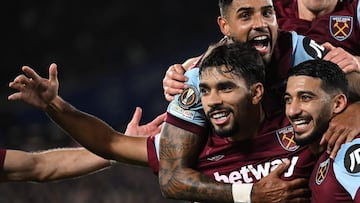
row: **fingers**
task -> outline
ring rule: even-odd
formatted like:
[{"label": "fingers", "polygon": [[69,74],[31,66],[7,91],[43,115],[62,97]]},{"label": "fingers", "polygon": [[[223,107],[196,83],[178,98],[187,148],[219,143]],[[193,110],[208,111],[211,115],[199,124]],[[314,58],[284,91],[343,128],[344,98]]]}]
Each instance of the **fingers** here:
[{"label": "fingers", "polygon": [[138,125],[140,122],[142,115],[142,109],[140,107],[136,107],[135,111],[131,120],[128,125]]},{"label": "fingers", "polygon": [[[309,181],[308,183],[309,180],[304,178],[297,178],[295,179],[290,181],[286,181],[287,187],[292,190],[299,189],[301,189],[296,192],[310,192],[306,189],[308,189],[308,185]],[[305,193],[300,193],[303,194],[307,194]]]},{"label": "fingers", "polygon": [[354,72],[354,71],[358,72],[359,70],[359,62],[356,57],[344,50],[343,48],[339,47],[334,47],[328,43],[326,44],[325,42],[324,46],[329,52],[325,55],[323,59],[329,61],[330,61],[338,65],[345,73]]},{"label": "fingers", "polygon": [[323,43],[322,46],[326,49],[330,51],[331,50],[335,48],[331,43],[327,42]]},{"label": "fingers", "polygon": [[19,88],[21,88],[25,86],[25,85],[29,85],[31,82],[31,78],[29,78],[22,74],[22,75],[17,76],[14,80],[15,81],[13,81],[9,83],[9,87],[20,90]]},{"label": "fingers", "polygon": [[166,101],[170,102],[174,100],[174,96],[173,96],[169,94],[164,93],[165,95],[165,97]]},{"label": "fingers", "polygon": [[22,70],[25,74],[26,76],[34,80],[38,80],[42,78],[33,70],[33,69],[28,66],[24,66],[23,65]]},{"label": "fingers", "polygon": [[49,68],[49,78],[50,82],[56,82],[57,80],[57,65],[54,63],[52,63]]},{"label": "fingers", "polygon": [[279,177],[287,170],[290,165],[290,161],[288,160],[285,161],[277,166],[277,168],[269,174],[269,176],[272,175],[277,175],[275,176]]},{"label": "fingers", "polygon": [[159,126],[164,122],[166,115],[166,113],[164,113],[160,115],[155,118],[154,120],[149,123],[150,125]]},{"label": "fingers", "polygon": [[18,92],[16,93],[14,93],[8,96],[8,100],[11,101],[21,100],[21,96],[22,94]]},{"label": "fingers", "polygon": [[184,71],[183,67],[179,64],[177,64],[170,66],[170,67],[166,73],[164,80],[163,78],[163,83],[164,93],[166,100],[171,101],[172,101],[174,95],[181,93],[185,87],[187,86],[183,83],[187,81],[187,77],[184,76],[185,69]]}]

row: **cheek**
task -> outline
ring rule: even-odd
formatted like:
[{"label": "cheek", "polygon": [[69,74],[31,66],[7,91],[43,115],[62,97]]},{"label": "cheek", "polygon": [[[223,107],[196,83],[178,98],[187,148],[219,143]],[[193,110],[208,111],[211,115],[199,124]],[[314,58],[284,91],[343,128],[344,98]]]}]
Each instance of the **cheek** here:
[{"label": "cheek", "polygon": [[235,28],[232,33],[231,32],[233,38],[237,41],[240,42],[246,42],[247,40],[248,33],[250,29],[248,27],[242,26],[238,26],[236,30]]}]

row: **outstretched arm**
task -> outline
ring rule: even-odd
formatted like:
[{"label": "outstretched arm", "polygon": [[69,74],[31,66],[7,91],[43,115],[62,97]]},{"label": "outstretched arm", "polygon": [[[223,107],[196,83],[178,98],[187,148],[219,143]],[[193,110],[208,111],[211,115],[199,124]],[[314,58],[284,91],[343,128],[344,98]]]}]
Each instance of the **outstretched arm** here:
[{"label": "outstretched arm", "polygon": [[94,116],[88,114],[77,109],[62,99],[58,94],[57,65],[51,64],[49,71],[49,79],[40,77],[36,72],[29,67],[25,66],[22,69],[25,74],[16,77],[14,81],[9,84],[10,87],[19,91],[9,96],[8,100],[20,100],[33,106],[43,109],[50,117],[54,121],[68,133],[83,146],[98,155],[108,159],[129,163],[143,165],[147,165],[146,137],[138,137],[126,136],[116,131],[106,123]]},{"label": "outstretched arm", "polygon": [[34,153],[17,150],[6,150],[6,154],[3,168],[0,172],[0,178],[1,182],[6,181],[30,181],[43,182],[76,177],[86,175],[106,168],[110,166],[110,161],[104,159],[80,147],[78,148],[62,148],[49,150],[41,152],[34,152]]}]

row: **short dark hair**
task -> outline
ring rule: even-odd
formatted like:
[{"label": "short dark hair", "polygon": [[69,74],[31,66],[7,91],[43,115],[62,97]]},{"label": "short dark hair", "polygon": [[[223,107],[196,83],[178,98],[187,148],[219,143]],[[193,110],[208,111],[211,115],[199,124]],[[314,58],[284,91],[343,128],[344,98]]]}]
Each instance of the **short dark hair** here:
[{"label": "short dark hair", "polygon": [[345,74],[338,65],[332,62],[324,60],[318,59],[311,60],[305,61],[290,69],[289,72],[288,77],[295,76],[308,76],[321,79],[321,88],[329,94],[342,92],[344,94],[348,97],[349,91],[348,86],[348,82]]},{"label": "short dark hair", "polygon": [[227,10],[231,4],[232,4],[233,0],[219,0],[218,5],[220,10],[220,14],[223,16],[225,16],[227,12]]},{"label": "short dark hair", "polygon": [[[231,72],[233,74],[244,78],[248,87],[257,82],[265,83],[265,67],[264,62],[261,56],[257,50],[252,46],[247,43],[234,42],[229,44],[221,44],[210,50],[210,51],[205,57],[200,65],[200,69],[199,73],[201,78],[202,72],[209,68],[215,67],[220,73],[227,73]],[[223,66],[227,67],[224,71]]]}]

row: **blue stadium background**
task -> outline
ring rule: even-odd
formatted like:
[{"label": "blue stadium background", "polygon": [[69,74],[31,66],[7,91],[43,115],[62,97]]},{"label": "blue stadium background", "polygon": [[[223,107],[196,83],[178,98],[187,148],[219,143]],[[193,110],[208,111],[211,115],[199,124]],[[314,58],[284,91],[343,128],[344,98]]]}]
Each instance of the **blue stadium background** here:
[{"label": "blue stadium background", "polygon": [[[58,147],[77,146],[75,142],[50,122],[43,112],[36,110],[21,103],[7,101],[7,96],[13,92],[7,85],[16,75],[21,74],[21,65],[29,65],[42,75],[47,77],[49,64],[54,62],[58,64],[60,87],[60,95],[79,109],[98,116],[118,130],[123,131],[137,105],[143,107],[143,123],[148,122],[157,115],[165,111],[167,103],[163,98],[162,79],[169,65],[183,62],[186,58],[201,54],[209,44],[217,41],[222,36],[216,24],[218,13],[217,1],[200,0],[114,1],[78,1],[62,0],[34,1],[14,0],[3,5],[0,12],[2,29],[1,47],[2,51],[0,63],[1,70],[0,81],[0,143],[1,147],[34,151]],[[28,183],[0,183],[0,202],[123,202],[174,202],[161,197],[156,178],[149,169],[121,165],[102,172],[78,179],[40,184]]]}]

